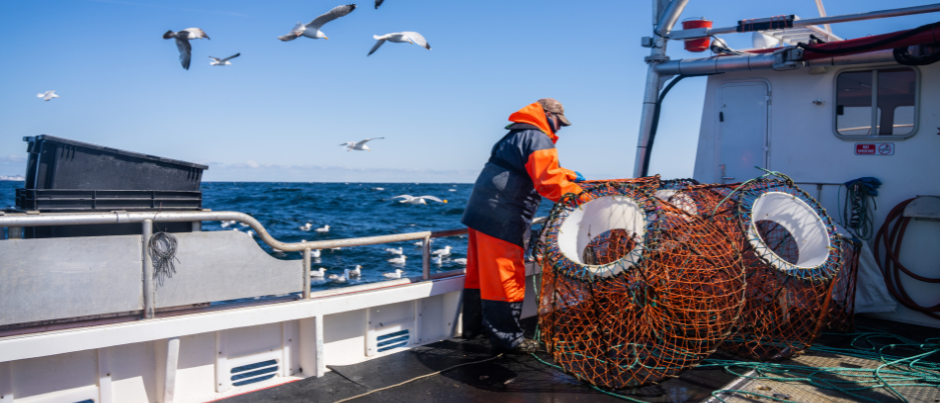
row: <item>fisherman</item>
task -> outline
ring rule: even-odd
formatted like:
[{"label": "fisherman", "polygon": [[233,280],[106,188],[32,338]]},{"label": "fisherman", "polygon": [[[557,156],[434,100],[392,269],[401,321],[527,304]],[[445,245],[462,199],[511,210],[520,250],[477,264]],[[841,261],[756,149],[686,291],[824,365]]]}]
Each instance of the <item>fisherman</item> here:
[{"label": "fisherman", "polygon": [[520,320],[525,291],[525,276],[524,253],[530,238],[531,222],[543,196],[555,203],[567,193],[579,194],[583,191],[576,183],[585,180],[580,174],[560,167],[555,143],[558,139],[557,133],[561,127],[570,125],[561,102],[546,97],[510,115],[507,134],[495,144],[489,158],[475,184],[461,222],[469,227],[469,239],[465,288],[463,295],[463,335],[469,339],[485,333],[496,351],[525,354],[537,351],[538,342],[524,338]]}]

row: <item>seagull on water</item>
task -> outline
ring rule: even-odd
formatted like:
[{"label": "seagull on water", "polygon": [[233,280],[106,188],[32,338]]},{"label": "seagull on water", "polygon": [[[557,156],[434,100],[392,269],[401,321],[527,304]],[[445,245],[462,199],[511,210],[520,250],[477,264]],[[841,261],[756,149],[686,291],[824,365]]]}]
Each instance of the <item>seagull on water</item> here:
[{"label": "seagull on water", "polygon": [[390,253],[398,255],[402,255],[403,254],[403,250],[400,246],[399,248],[386,248],[385,251]]},{"label": "seagull on water", "polygon": [[443,200],[434,196],[427,195],[423,196],[400,195],[390,198],[393,199],[400,198],[404,199],[399,202],[402,203],[406,203],[418,205],[419,204],[427,204],[425,199],[434,201],[442,203],[447,203],[447,200]]},{"label": "seagull on water", "polygon": [[342,276],[338,275],[331,275],[327,278],[335,282],[341,283],[345,282],[348,279],[350,270],[349,269],[345,269],[344,273]]},{"label": "seagull on water", "polygon": [[356,264],[355,269],[351,270],[346,270],[348,271],[348,275],[352,277],[361,277],[361,267],[363,266],[357,265]]},{"label": "seagull on water", "polygon": [[246,233],[251,237],[254,238],[255,234],[256,233],[252,230],[248,230]]},{"label": "seagull on water", "polygon": [[442,256],[440,255],[436,255],[431,258],[431,263],[439,265],[443,264],[442,263]]},{"label": "seagull on water", "polygon": [[[420,247],[424,246],[424,241],[422,240],[420,240],[414,243],[414,245],[418,247]],[[429,240],[429,244],[434,242],[434,239],[432,238],[430,239]]]},{"label": "seagull on water", "polygon": [[430,46],[422,35],[416,32],[399,32],[397,33],[391,33],[383,35],[374,35],[373,37],[377,42],[370,51],[367,56],[371,55],[376,51],[387,41],[395,43],[411,43],[423,47],[428,50],[432,50]]},{"label": "seagull on water", "polygon": [[441,249],[433,251],[432,254],[440,256],[450,255],[452,247],[448,245]]},{"label": "seagull on water", "polygon": [[288,35],[279,36],[278,39],[282,41],[291,41],[302,36],[314,39],[318,39],[322,38],[328,40],[330,39],[320,30],[323,25],[336,19],[347,15],[358,7],[354,4],[336,6],[328,12],[319,16],[309,23],[305,25],[299,22]]},{"label": "seagull on water", "polygon": [[329,232],[330,228],[330,226],[328,225],[324,225],[323,227],[317,228],[315,230],[316,232],[321,233],[325,233]]},{"label": "seagull on water", "polygon": [[402,273],[403,273],[401,269],[396,269],[395,272],[391,273],[383,273],[383,275],[387,278],[393,278],[398,279],[396,278],[401,278]]},{"label": "seagull on water", "polygon": [[372,140],[384,139],[384,137],[380,137],[376,138],[370,138],[356,142],[347,142],[338,145],[346,147],[347,152],[354,150],[361,151],[371,151],[369,147],[365,143]]},{"label": "seagull on water", "polygon": [[298,227],[299,230],[306,231],[310,231],[312,228],[312,223],[308,222],[307,223],[303,225]]},{"label": "seagull on water", "polygon": [[465,258],[455,258],[457,259],[453,259],[453,262],[463,265],[467,265],[467,259]]},{"label": "seagull on water", "polygon": [[238,221],[232,220],[230,221],[223,221],[221,222],[221,226],[222,228],[226,228],[236,223]]},{"label": "seagull on water", "polygon": [[403,255],[399,255],[399,257],[397,258],[390,259],[387,261],[393,264],[397,264],[402,265],[406,263],[407,256]]},{"label": "seagull on water", "polygon": [[188,42],[192,39],[210,39],[204,31],[198,28],[188,28],[174,33],[172,30],[167,31],[163,36],[164,39],[168,39],[175,38],[175,41],[180,54],[179,59],[184,69],[189,70],[191,59],[191,44]]},{"label": "seagull on water", "polygon": [[39,98],[43,98],[44,101],[49,101],[54,98],[59,98],[59,96],[55,94],[55,93],[54,89],[53,91],[47,91],[43,93],[37,94],[38,99]]},{"label": "seagull on water", "polygon": [[310,272],[310,277],[315,277],[320,278],[324,277],[326,269],[322,267],[317,270],[314,270]]},{"label": "seagull on water", "polygon": [[214,60],[210,62],[210,65],[218,66],[231,65],[230,61],[229,60],[240,56],[240,52],[236,54],[223,59],[218,58],[210,56],[209,57],[209,58]]}]

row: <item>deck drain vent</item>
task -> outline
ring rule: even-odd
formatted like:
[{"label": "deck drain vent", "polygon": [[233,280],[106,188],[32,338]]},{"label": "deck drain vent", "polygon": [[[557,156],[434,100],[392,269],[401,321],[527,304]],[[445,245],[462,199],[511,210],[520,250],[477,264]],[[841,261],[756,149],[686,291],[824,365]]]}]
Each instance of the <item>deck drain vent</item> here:
[{"label": "deck drain vent", "polygon": [[382,335],[377,337],[377,342],[378,352],[382,352],[396,348],[407,346],[410,339],[410,333],[408,329]]},{"label": "deck drain vent", "polygon": [[273,378],[277,374],[278,368],[278,364],[277,360],[268,360],[252,364],[236,367],[231,369],[232,374],[231,379],[233,386],[240,386],[258,382]]}]

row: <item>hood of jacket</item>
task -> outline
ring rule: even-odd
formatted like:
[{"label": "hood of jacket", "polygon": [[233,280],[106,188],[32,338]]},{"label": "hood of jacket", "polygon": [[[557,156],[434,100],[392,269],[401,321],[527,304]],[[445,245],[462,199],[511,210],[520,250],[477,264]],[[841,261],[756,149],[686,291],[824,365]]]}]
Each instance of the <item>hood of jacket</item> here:
[{"label": "hood of jacket", "polygon": [[558,139],[557,135],[552,131],[544,110],[540,104],[537,102],[529,105],[510,115],[508,120],[512,122],[529,124],[535,126],[547,135],[553,143],[556,143]]}]

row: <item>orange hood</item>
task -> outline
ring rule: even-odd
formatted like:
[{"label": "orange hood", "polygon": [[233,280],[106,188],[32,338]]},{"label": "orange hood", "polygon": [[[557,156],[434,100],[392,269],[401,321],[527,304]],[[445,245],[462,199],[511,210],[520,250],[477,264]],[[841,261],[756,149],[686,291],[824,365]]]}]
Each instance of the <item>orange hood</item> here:
[{"label": "orange hood", "polygon": [[512,122],[529,124],[535,126],[545,133],[550,138],[553,143],[557,142],[558,138],[556,134],[552,131],[545,115],[545,112],[540,103],[536,102],[529,105],[510,115],[508,120]]}]

